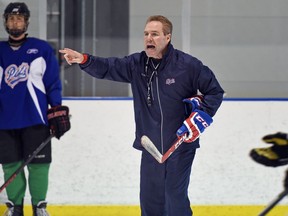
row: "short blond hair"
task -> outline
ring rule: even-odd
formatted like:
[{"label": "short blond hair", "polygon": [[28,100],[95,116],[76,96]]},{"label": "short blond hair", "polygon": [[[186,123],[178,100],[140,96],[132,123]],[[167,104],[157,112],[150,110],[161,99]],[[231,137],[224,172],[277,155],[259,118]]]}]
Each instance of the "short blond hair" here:
[{"label": "short blond hair", "polygon": [[155,15],[148,17],[148,18],[146,22],[146,24],[152,21],[158,21],[162,23],[163,27],[163,31],[164,35],[170,34],[172,35],[173,26],[171,21],[167,18],[165,16],[159,15]]}]

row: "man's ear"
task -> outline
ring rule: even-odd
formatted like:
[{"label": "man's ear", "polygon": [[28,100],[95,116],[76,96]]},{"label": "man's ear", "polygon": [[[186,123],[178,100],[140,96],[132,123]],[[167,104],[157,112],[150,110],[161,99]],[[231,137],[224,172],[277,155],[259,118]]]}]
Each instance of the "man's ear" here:
[{"label": "man's ear", "polygon": [[171,42],[171,34],[167,34],[166,37],[169,42]]}]

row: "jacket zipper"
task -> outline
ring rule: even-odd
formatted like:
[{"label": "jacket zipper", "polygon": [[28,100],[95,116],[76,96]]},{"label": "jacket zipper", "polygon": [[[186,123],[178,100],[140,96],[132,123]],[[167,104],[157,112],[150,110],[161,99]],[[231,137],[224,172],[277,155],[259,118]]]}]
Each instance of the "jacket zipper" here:
[{"label": "jacket zipper", "polygon": [[164,150],[163,137],[163,113],[160,99],[159,88],[158,74],[156,70],[156,89],[158,101],[160,112],[161,121],[160,124],[160,132],[161,148],[161,153],[164,154]]}]

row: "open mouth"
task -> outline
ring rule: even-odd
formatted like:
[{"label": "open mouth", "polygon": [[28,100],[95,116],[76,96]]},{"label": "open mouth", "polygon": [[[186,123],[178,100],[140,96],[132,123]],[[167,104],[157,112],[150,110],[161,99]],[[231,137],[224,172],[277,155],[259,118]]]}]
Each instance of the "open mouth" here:
[{"label": "open mouth", "polygon": [[155,49],[155,46],[153,45],[147,45],[147,49]]}]

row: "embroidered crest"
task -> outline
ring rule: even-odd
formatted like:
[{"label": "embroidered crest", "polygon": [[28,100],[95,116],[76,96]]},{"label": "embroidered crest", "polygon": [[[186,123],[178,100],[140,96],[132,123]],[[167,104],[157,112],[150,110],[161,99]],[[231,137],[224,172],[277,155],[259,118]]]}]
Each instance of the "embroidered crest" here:
[{"label": "embroidered crest", "polygon": [[173,78],[167,78],[166,80],[166,84],[169,85],[174,84],[175,83],[175,79]]},{"label": "embroidered crest", "polygon": [[9,87],[10,86],[12,89],[20,82],[26,81],[28,78],[29,65],[26,63],[22,63],[18,68],[17,65],[13,64],[7,67],[5,71],[5,81]]}]

